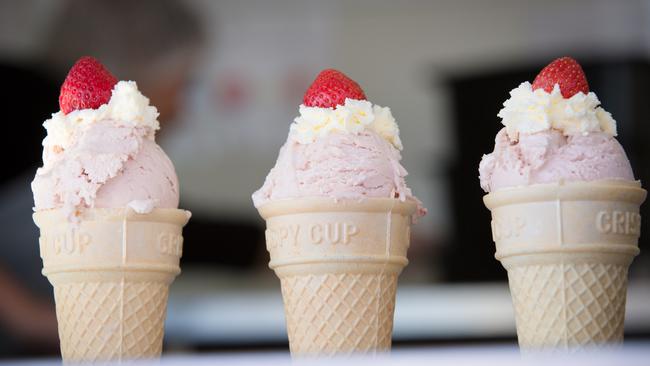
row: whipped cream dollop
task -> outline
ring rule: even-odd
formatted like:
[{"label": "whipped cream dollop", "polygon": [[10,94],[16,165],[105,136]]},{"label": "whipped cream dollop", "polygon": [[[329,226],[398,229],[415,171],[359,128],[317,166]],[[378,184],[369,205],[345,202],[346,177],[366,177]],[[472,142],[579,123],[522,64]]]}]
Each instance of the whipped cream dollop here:
[{"label": "whipped cream dollop", "polygon": [[553,129],[560,131],[564,136],[585,135],[592,132],[601,132],[611,136],[616,136],[616,121],[612,118],[611,114],[600,107],[600,102],[594,92],[586,94],[579,92],[569,98],[563,98],[558,84],[555,85],[553,90],[549,93],[542,89],[533,90],[530,82],[524,82],[510,92],[510,98],[504,102],[503,107],[498,114],[506,128],[508,136],[512,139],[517,140],[520,134],[530,134]]},{"label": "whipped cream dollop", "polygon": [[61,111],[54,113],[51,118],[45,121],[43,125],[47,131],[47,137],[43,140],[44,154],[49,147],[58,150],[68,148],[74,140],[74,135],[81,130],[86,129],[97,121],[108,120],[115,121],[125,127],[139,127],[145,129],[148,135],[153,135],[159,128],[159,123],[157,119],[159,114],[156,108],[150,105],[150,101],[138,89],[136,82],[132,81],[119,81],[114,87],[110,101],[96,109],[88,109],[76,110],[66,114]]},{"label": "whipped cream dollop", "polygon": [[354,134],[358,134],[367,129],[375,132],[399,150],[403,148],[399,135],[399,129],[389,108],[375,105],[365,100],[358,100],[346,98],[344,105],[339,105],[334,108],[311,107],[303,105],[299,107],[300,116],[296,117],[290,128],[289,138],[303,144],[308,144],[314,142],[316,138],[326,136],[333,132],[342,132]]}]

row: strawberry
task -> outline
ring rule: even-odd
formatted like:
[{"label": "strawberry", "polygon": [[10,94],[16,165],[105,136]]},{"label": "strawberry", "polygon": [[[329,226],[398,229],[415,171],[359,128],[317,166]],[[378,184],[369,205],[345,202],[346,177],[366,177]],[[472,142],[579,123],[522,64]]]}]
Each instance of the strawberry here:
[{"label": "strawberry", "polygon": [[569,57],[563,57],[555,60],[545,67],[536,77],[532,85],[533,90],[542,89],[550,93],[553,89],[555,84],[559,84],[560,90],[563,97],[568,99],[579,92],[585,93],[589,93],[589,88],[587,80],[582,68],[577,61]]},{"label": "strawberry", "polygon": [[113,87],[118,81],[99,61],[92,57],[86,56],[80,58],[73,66],[70,70],[60,90],[59,103],[61,110],[65,115],[75,110],[86,109],[95,109],[106,103],[110,100]]},{"label": "strawberry", "polygon": [[366,96],[360,86],[354,81],[338,70],[332,69],[327,69],[320,72],[312,84],[307,90],[303,98],[304,105],[311,107],[319,107],[323,108],[334,107],[338,105],[344,105],[346,98],[361,100],[366,100]]}]

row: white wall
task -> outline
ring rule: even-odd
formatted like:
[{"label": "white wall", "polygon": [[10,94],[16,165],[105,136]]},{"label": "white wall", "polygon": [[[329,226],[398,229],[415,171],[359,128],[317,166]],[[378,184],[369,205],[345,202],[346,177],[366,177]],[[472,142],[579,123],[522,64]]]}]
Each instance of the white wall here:
[{"label": "white wall", "polygon": [[[416,228],[423,234],[444,234],[447,226],[445,181],[436,175],[443,164],[455,152],[451,146],[444,91],[433,83],[439,70],[466,70],[512,64],[533,60],[538,62],[565,54],[610,56],[614,53],[647,53],[650,43],[648,1],[524,1],[510,0],[488,1],[416,1],[364,0],[350,1],[246,0],[224,3],[197,0],[192,2],[212,24],[213,44],[203,63],[204,79],[197,86],[189,108],[185,138],[169,146],[183,179],[184,197],[194,205],[216,214],[255,216],[249,197],[251,192],[260,186],[286,136],[289,124],[295,116],[304,89],[319,70],[326,67],[339,68],[353,77],[363,86],[370,100],[378,104],[390,106],[400,125],[405,146],[403,163],[410,173],[408,182],[430,210],[430,215]],[[225,111],[215,102],[214,91],[229,75],[241,80],[249,95],[240,109]]]}]

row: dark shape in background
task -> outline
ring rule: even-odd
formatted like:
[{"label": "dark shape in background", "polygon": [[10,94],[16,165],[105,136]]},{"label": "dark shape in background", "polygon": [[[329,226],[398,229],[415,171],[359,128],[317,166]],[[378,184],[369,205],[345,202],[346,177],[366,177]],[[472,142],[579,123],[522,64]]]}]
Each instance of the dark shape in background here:
[{"label": "dark shape in background", "polygon": [[31,190],[29,184],[37,167],[41,165],[41,142],[46,135],[42,124],[52,112],[58,110],[58,83],[40,72],[38,68],[27,64],[16,65],[10,62],[0,62],[0,79],[5,85],[0,92],[0,107],[4,114],[4,127],[6,134],[0,147],[0,153],[4,157],[0,177],[0,195],[2,199],[0,210],[0,228],[3,235],[0,250],[0,273],[4,299],[4,309],[9,306],[19,311],[19,314],[3,311],[0,323],[0,356],[37,355],[50,355],[58,352],[58,346],[55,342],[53,334],[41,334],[43,339],[34,339],[32,332],[39,332],[37,320],[48,317],[44,310],[53,309],[53,300],[51,296],[51,286],[41,274],[38,245],[38,233],[30,218],[32,203]]},{"label": "dark shape in background", "polygon": [[37,68],[26,65],[15,65],[7,63],[0,63],[0,78],[5,86],[0,91],[0,104],[5,115],[3,123],[6,132],[11,134],[3,136],[3,142],[0,146],[0,153],[4,157],[2,168],[0,172],[0,185],[12,179],[29,169],[34,171],[41,163],[42,148],[39,148],[45,135],[45,131],[41,124],[54,112],[58,110],[58,83],[40,73]]},{"label": "dark shape in background", "polygon": [[189,244],[184,246],[183,250],[182,265],[188,265],[197,264],[215,266],[223,266],[234,269],[255,270],[261,262],[268,262],[268,256],[266,252],[264,234],[261,223],[257,225],[248,221],[239,221],[217,220],[202,216],[193,216],[183,231],[184,242]]}]

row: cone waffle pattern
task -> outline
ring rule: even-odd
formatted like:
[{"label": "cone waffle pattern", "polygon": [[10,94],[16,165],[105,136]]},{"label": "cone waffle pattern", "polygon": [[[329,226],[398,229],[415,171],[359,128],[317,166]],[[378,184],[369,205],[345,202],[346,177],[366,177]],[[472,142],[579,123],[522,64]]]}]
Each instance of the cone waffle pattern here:
[{"label": "cone waffle pattern", "polygon": [[622,341],[627,280],[627,266],[598,263],[581,263],[577,264],[538,265],[514,267],[508,271],[510,288],[516,313],[517,330],[520,344],[523,348],[528,347],[558,349],[570,349],[576,346],[598,346]]},{"label": "cone waffle pattern", "polygon": [[63,357],[67,360],[83,360],[87,361],[104,360],[115,360],[156,357],[161,353],[163,336],[163,324],[165,319],[168,288],[167,283],[145,282],[72,282],[55,285],[55,297]]},{"label": "cone waffle pattern", "polygon": [[303,275],[282,278],[281,283],[291,349],[292,354],[308,354],[331,355],[343,353],[370,353],[390,349],[397,280],[397,274],[374,274],[341,273],[337,274]]}]

